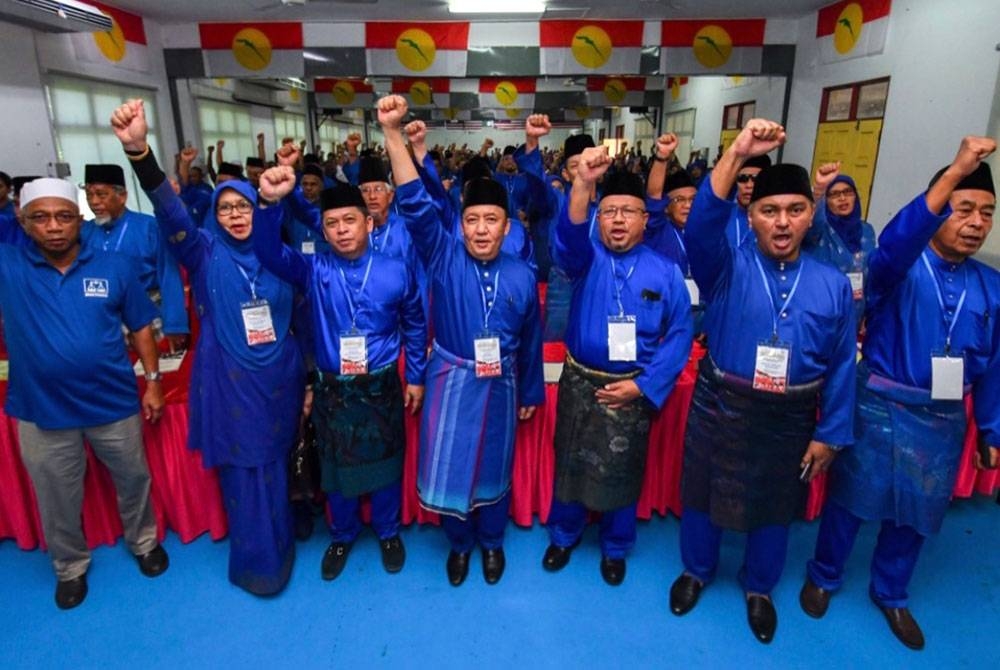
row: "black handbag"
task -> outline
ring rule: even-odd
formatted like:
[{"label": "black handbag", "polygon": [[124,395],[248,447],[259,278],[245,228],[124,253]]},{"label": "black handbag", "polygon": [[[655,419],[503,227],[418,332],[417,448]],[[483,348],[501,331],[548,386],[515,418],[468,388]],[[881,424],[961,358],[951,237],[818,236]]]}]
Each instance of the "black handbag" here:
[{"label": "black handbag", "polygon": [[291,451],[289,458],[288,474],[289,478],[289,501],[299,501],[312,502],[320,492],[320,467],[316,433],[311,420],[307,418],[300,424],[299,439]]}]

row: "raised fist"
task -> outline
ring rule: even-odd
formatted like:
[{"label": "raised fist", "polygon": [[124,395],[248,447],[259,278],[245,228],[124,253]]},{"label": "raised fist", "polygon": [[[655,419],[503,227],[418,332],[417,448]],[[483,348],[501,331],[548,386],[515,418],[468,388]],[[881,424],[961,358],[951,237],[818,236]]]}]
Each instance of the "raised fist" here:
[{"label": "raised fist", "polygon": [[546,114],[532,114],[526,119],[525,128],[525,132],[526,138],[533,139],[537,139],[550,133],[552,128],[551,122]]},{"label": "raised fist", "polygon": [[405,99],[399,95],[392,94],[382,98],[376,103],[378,121],[383,128],[394,129],[400,129],[403,120],[408,112],[408,105]]},{"label": "raised fist", "polygon": [[663,159],[669,159],[674,153],[678,144],[678,137],[673,133],[664,133],[656,139],[654,147],[654,156]]},{"label": "raised fist", "polygon": [[966,136],[962,141],[958,152],[952,164],[963,176],[967,176],[976,170],[981,162],[996,150],[996,143],[992,138],[976,136]]},{"label": "raised fist", "polygon": [[186,147],[180,151],[180,160],[185,163],[189,164],[193,162],[196,158],[198,154],[198,149],[194,147]]},{"label": "raised fist", "polygon": [[815,173],[813,191],[815,196],[822,197],[833,181],[840,173],[840,162],[833,162],[820,165]]},{"label": "raised fist", "polygon": [[221,139],[216,142],[216,148],[220,153],[223,149],[225,145],[225,141]]},{"label": "raised fist", "polygon": [[284,144],[277,150],[276,155],[278,166],[287,166],[294,167],[297,163],[301,154],[299,149],[292,141]]},{"label": "raised fist", "polygon": [[425,144],[426,136],[426,125],[424,121],[420,120],[415,120],[404,126],[404,131],[410,144],[423,146]]},{"label": "raised fist", "polygon": [[603,146],[590,147],[583,150],[577,170],[577,178],[589,184],[596,183],[600,178],[608,169],[613,162],[613,158],[609,155],[607,147]]},{"label": "raised fist", "polygon": [[361,135],[357,132],[353,132],[348,135],[345,141],[345,145],[349,152],[352,153],[356,152],[362,141]]},{"label": "raised fist", "polygon": [[148,126],[146,121],[143,103],[142,99],[132,99],[117,107],[113,112],[110,120],[113,131],[127,151],[146,151],[147,145]]},{"label": "raised fist", "polygon": [[741,160],[765,154],[780,146],[785,142],[786,136],[783,126],[775,122],[764,119],[750,119],[740,132],[728,150]]},{"label": "raised fist", "polygon": [[259,194],[265,201],[277,202],[287,195],[294,189],[296,181],[294,169],[286,164],[266,169],[261,175],[259,182]]}]

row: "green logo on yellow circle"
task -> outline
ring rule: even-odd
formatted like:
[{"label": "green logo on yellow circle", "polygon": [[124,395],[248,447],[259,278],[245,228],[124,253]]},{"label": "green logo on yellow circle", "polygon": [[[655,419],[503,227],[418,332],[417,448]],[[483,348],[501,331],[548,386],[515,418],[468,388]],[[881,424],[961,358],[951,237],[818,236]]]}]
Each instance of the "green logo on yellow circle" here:
[{"label": "green logo on yellow circle", "polygon": [[233,39],[231,48],[235,59],[242,67],[252,71],[258,71],[264,69],[270,64],[272,55],[272,47],[269,39],[264,33],[255,28],[244,28],[237,32]]},{"label": "green logo on yellow circle", "polygon": [[834,32],[834,47],[838,53],[845,54],[851,51],[856,44],[860,36],[864,20],[862,7],[856,3],[849,3],[842,11],[838,17]]},{"label": "green logo on yellow circle", "polygon": [[403,31],[397,38],[395,47],[398,60],[406,69],[417,72],[421,72],[429,68],[434,62],[436,55],[436,46],[434,40],[426,31],[416,28],[411,28]]},{"label": "green logo on yellow circle", "polygon": [[574,110],[578,118],[588,118],[591,113],[591,108],[587,106],[578,106],[574,108]]},{"label": "green logo on yellow circle", "polygon": [[507,107],[513,106],[518,97],[518,90],[515,84],[507,79],[498,83],[494,89],[494,93],[497,99],[502,106]]},{"label": "green logo on yellow circle", "polygon": [[432,91],[427,82],[421,81],[415,81],[410,87],[409,91],[413,104],[418,105],[430,105],[432,102]]},{"label": "green logo on yellow circle", "polygon": [[627,88],[625,82],[620,79],[610,79],[604,84],[603,91],[606,99],[613,104],[619,104],[625,99],[627,92]]},{"label": "green logo on yellow circle", "polygon": [[726,64],[731,56],[733,46],[731,38],[726,30],[717,25],[708,25],[701,28],[696,34],[693,41],[693,49],[696,60],[706,68],[717,68]]},{"label": "green logo on yellow circle", "polygon": [[351,104],[355,97],[355,89],[351,82],[344,80],[338,80],[332,87],[331,92],[335,100],[338,104],[345,105]]},{"label": "green logo on yellow circle", "polygon": [[98,48],[104,57],[113,62],[119,62],[124,58],[127,48],[127,43],[120,25],[113,17],[106,13],[104,14],[112,20],[112,26],[110,30],[97,32],[93,33],[94,40]]},{"label": "green logo on yellow circle", "polygon": [[595,69],[604,65],[610,58],[613,48],[611,39],[607,32],[599,26],[591,25],[586,25],[577,30],[572,39],[571,46],[571,51],[578,64],[588,68]]}]

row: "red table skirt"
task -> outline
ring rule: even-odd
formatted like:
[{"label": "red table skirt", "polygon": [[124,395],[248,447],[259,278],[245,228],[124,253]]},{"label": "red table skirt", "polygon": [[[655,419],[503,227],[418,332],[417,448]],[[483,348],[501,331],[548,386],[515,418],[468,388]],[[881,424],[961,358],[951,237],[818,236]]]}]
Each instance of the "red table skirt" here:
[{"label": "red table skirt", "polygon": [[[187,449],[187,408],[183,391],[191,361],[187,361],[166,392],[169,402],[158,425],[145,424],[144,432],[146,451],[153,482],[152,496],[161,538],[171,528],[185,543],[206,532],[215,540],[227,534],[226,519],[215,473],[202,467],[200,455]],[[638,516],[646,520],[654,514],[681,513],[680,486],[685,420],[694,389],[697,361],[704,353],[697,345],[667,404],[652,423],[644,485],[638,505]],[[530,526],[536,516],[544,523],[551,503],[554,466],[553,440],[558,385],[546,385],[546,404],[531,420],[518,424],[510,514],[515,524]],[[12,537],[23,550],[44,546],[33,489],[21,462],[17,444],[16,421],[0,413],[0,539]],[[89,545],[113,544],[121,534],[113,486],[107,471],[89,452],[83,515],[84,531]],[[420,508],[416,492],[417,418],[407,417],[407,447],[403,479],[402,522],[438,523],[437,515]],[[973,461],[977,432],[971,420],[954,495],[967,498],[975,492],[988,495],[1000,487],[1000,471],[975,471]],[[825,478],[819,477],[812,483],[804,515],[807,520],[819,515],[825,493]],[[560,345],[546,345],[546,359],[551,362],[561,361],[564,353]]]}]

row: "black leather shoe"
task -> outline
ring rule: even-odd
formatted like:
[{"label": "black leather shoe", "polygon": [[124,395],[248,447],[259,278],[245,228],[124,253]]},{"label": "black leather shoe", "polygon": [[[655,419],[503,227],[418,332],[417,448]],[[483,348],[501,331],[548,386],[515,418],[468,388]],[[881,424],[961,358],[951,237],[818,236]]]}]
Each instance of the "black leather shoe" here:
[{"label": "black leather shoe", "polygon": [[152,550],[144,554],[135,556],[140,570],[146,577],[157,577],[166,571],[169,566],[169,558],[167,553],[159,543]]},{"label": "black leather shoe", "polygon": [[873,603],[882,611],[893,634],[907,647],[914,650],[922,650],[925,645],[924,637],[921,629],[913,617],[908,608],[892,608],[882,606],[872,598]]},{"label": "black leather shoe", "polygon": [[349,543],[333,542],[328,547],[321,562],[321,576],[324,581],[331,581],[340,575],[344,568],[352,545]]},{"label": "black leather shoe", "polygon": [[625,578],[626,568],[626,562],[624,558],[610,558],[602,556],[600,567],[601,574],[605,582],[612,586],[617,586],[621,584]]},{"label": "black leather shoe", "polygon": [[382,563],[385,570],[390,573],[396,573],[402,570],[405,562],[405,550],[399,534],[379,542],[381,551]]},{"label": "black leather shoe", "polygon": [[550,544],[547,549],[543,557],[542,564],[544,569],[550,572],[557,572],[564,568],[569,561],[574,547],[560,547],[554,544]]},{"label": "black leather shoe", "polygon": [[454,586],[459,586],[464,582],[468,574],[469,566],[470,552],[459,553],[451,550],[448,557],[446,566],[450,584]]},{"label": "black leather shoe", "polygon": [[58,607],[65,610],[74,608],[83,602],[88,592],[88,587],[86,577],[86,573],[75,578],[63,581],[58,581],[55,596],[55,600]]},{"label": "black leather shoe", "polygon": [[689,574],[685,573],[677,578],[671,587],[670,592],[670,608],[672,613],[678,616],[681,616],[692,610],[697,603],[704,585],[701,581]]},{"label": "black leather shoe", "polygon": [[773,640],[777,625],[777,615],[770,598],[760,595],[747,595],[747,617],[749,625],[756,638],[761,642],[767,644]]},{"label": "black leather shoe", "polygon": [[502,577],[505,567],[505,556],[502,547],[494,549],[482,549],[482,558],[483,572],[485,580],[488,584],[496,584]]},{"label": "black leather shoe", "polygon": [[807,577],[799,595],[799,599],[801,607],[806,614],[814,618],[818,619],[823,617],[827,610],[832,593],[816,585]]}]

